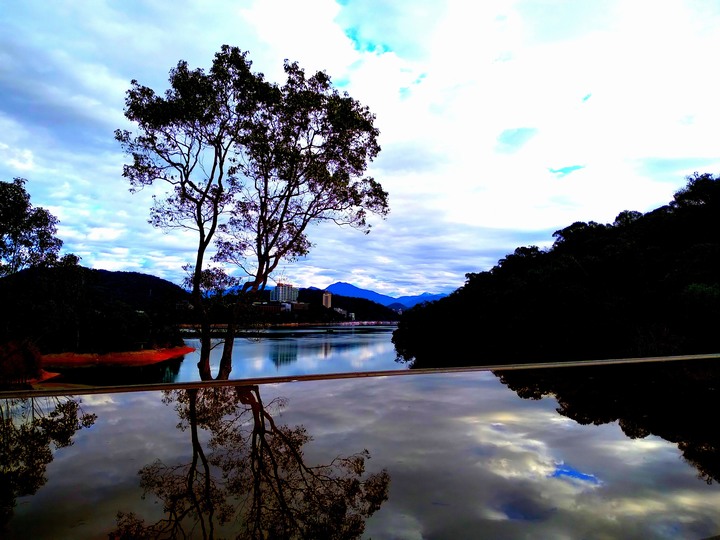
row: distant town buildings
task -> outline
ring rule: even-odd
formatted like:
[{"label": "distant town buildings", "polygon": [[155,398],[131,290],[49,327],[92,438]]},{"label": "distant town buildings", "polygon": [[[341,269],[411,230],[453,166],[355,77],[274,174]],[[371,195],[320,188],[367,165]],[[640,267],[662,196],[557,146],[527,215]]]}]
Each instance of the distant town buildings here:
[{"label": "distant town buildings", "polygon": [[334,311],[338,313],[347,319],[351,321],[355,321],[355,314],[343,309],[339,308],[335,307],[337,308],[334,308]]},{"label": "distant town buildings", "polygon": [[[310,303],[297,301],[299,294],[299,289],[287,283],[278,283],[274,289],[270,291],[270,301],[260,302],[256,302],[253,304],[257,310],[266,313],[275,313],[305,311],[311,311]],[[330,309],[343,317],[346,321],[355,321],[355,314],[339,307],[332,308],[332,294],[327,291],[323,291],[322,296],[322,304],[326,309]]]},{"label": "distant town buildings", "polygon": [[298,288],[294,287],[290,284],[278,283],[276,287],[270,292],[270,300],[285,303],[292,303],[297,302],[299,290]]}]

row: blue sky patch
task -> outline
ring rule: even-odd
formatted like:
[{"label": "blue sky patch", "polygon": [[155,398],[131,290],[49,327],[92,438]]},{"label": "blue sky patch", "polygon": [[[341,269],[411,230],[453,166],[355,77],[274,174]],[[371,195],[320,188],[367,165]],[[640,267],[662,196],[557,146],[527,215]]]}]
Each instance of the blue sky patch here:
[{"label": "blue sky patch", "polygon": [[497,144],[499,152],[512,153],[518,150],[537,134],[537,129],[533,128],[516,128],[503,131],[497,138]]},{"label": "blue sky patch", "polygon": [[547,169],[551,172],[561,177],[565,176],[577,170],[583,169],[586,166],[576,165],[571,165],[573,166],[568,166],[555,169],[551,168]]},{"label": "blue sky patch", "polygon": [[402,99],[406,99],[406,98],[410,97],[413,87],[417,86],[422,83],[422,81],[426,78],[427,74],[422,72],[409,86],[401,87],[399,90],[399,94]]},{"label": "blue sky patch", "polygon": [[362,38],[359,29],[356,27],[351,27],[344,30],[345,35],[352,40],[355,49],[361,52],[369,52],[382,54],[391,51],[391,48],[387,43],[375,42],[371,40]]},{"label": "blue sky patch", "polygon": [[701,172],[714,172],[717,168],[718,158],[687,157],[685,158],[649,158],[641,161],[641,167],[643,172],[656,180],[677,182],[678,178],[682,178],[685,174],[690,174],[695,171]]}]

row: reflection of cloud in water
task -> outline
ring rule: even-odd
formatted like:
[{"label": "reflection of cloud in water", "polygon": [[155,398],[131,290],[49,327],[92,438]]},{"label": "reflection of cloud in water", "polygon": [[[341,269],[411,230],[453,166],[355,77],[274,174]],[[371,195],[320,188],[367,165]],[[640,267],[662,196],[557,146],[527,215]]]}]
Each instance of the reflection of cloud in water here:
[{"label": "reflection of cloud in water", "polygon": [[391,343],[355,343],[340,345],[330,342],[326,342],[319,346],[302,344],[298,346],[298,360],[319,359],[326,359],[331,351],[334,358],[340,360],[365,361],[378,355],[395,349]]},{"label": "reflection of cloud in water", "polygon": [[255,359],[250,362],[253,367],[256,371],[261,371],[264,369],[265,363],[264,359],[260,358],[256,358],[258,359]]},{"label": "reflection of cloud in water", "polygon": [[[506,411],[499,413],[458,419],[471,425],[471,434],[480,448],[475,453],[480,457],[474,465],[484,470],[481,474],[492,474],[508,482],[523,482],[528,490],[552,494],[553,506],[570,507],[581,492],[598,487],[599,482],[595,476],[564,464],[553,455],[553,449],[543,440],[528,435],[530,431],[537,431],[538,426],[552,424],[552,411],[541,411],[524,417]],[[531,519],[540,519],[547,511],[527,500],[516,498],[488,509],[487,519]]]},{"label": "reflection of cloud in water", "polygon": [[106,406],[111,405],[116,403],[115,394],[86,394],[88,395],[83,395],[81,399],[83,406]]},{"label": "reflection of cloud in water", "polygon": [[[307,462],[322,463],[335,456],[367,448],[373,456],[367,463],[368,473],[386,468],[391,476],[390,499],[367,523],[366,538],[460,538],[706,538],[720,531],[720,488],[697,479],[697,470],[681,459],[677,445],[654,436],[629,440],[618,424],[582,425],[556,413],[556,399],[523,400],[487,372],[466,372],[451,374],[395,376],[262,385],[263,401],[285,396],[288,405],[276,419],[291,425],[304,425],[313,440],[303,448]],[[172,408],[162,405],[160,393],[147,392],[86,401],[86,412],[99,415],[95,427],[78,435],[74,448],[60,450],[49,474],[58,471],[44,490],[58,483],[71,495],[58,508],[96,508],[98,516],[114,516],[118,504],[104,500],[108,493],[119,494],[128,510],[139,504],[138,465],[159,458],[167,462],[186,459],[187,434],[174,429],[177,419]],[[18,514],[28,516],[37,497],[18,506]],[[72,491],[81,478],[85,489]]]},{"label": "reflection of cloud in water", "polygon": [[668,442],[659,437],[651,435],[641,439],[631,439],[627,438],[611,441],[602,442],[597,445],[601,449],[607,454],[630,465],[639,465],[645,463],[649,460],[656,459],[662,456],[662,453],[675,453],[676,449],[674,446],[668,446]]},{"label": "reflection of cloud in water", "polygon": [[[339,451],[347,441],[360,439],[373,451],[373,466],[387,468],[393,478],[389,502],[368,524],[367,536],[374,538],[474,538],[564,537],[653,538],[703,537],[717,533],[720,492],[696,478],[696,471],[681,460],[675,444],[655,438],[628,439],[617,424],[584,426],[556,413],[557,402],[551,397],[536,401],[522,400],[484,372],[431,376],[372,378],[363,383],[356,381],[317,382],[315,389],[286,387],[294,407],[304,410],[304,423],[315,436],[314,450]],[[332,408],[316,402],[309,412],[304,406],[325,392],[332,396]]]}]

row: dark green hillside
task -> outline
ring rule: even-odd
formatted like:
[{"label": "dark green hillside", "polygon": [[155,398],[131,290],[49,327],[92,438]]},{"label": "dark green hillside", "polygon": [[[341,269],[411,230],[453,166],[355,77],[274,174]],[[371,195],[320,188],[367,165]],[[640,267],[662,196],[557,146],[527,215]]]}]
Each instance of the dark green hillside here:
[{"label": "dark green hillside", "polygon": [[[351,297],[333,294],[332,297],[332,307],[341,309],[349,313],[354,313],[356,321],[395,321],[399,319],[398,313],[387,307],[373,301],[361,298]],[[298,300],[312,304],[322,306],[322,301],[323,291],[311,289],[301,289]]]},{"label": "dark green hillside", "polygon": [[412,362],[413,367],[449,366],[632,357],[720,352],[720,219],[720,178],[695,174],[669,204],[648,213],[622,211],[612,224],[578,222],[554,233],[555,243],[545,251],[534,246],[517,248],[489,271],[467,274],[466,284],[448,297],[404,312],[393,338],[400,359]]},{"label": "dark green hillside", "polygon": [[2,301],[2,313],[0,317],[0,343],[29,339],[42,353],[63,352],[96,352],[121,351],[181,344],[176,328],[179,317],[185,313],[188,294],[178,286],[157,277],[133,272],[112,272],[73,266],[53,268],[32,268],[0,279],[0,297]]}]

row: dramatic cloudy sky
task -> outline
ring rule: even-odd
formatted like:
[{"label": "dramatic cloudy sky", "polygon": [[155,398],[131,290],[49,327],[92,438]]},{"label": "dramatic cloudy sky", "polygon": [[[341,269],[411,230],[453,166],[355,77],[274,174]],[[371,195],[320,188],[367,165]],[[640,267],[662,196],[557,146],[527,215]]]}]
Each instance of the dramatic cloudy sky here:
[{"label": "dramatic cloudy sky", "polygon": [[409,0],[213,1],[6,0],[0,4],[0,181],[24,176],[33,204],[50,209],[62,222],[58,234],[87,267],[151,273],[180,283],[183,264],[192,259],[193,240],[154,230],[147,222],[150,193],[131,195],[121,173],[125,158],[112,135],[116,128],[133,128],[123,117],[124,95],[132,78],[159,91],[166,89],[168,71],[182,58],[193,67],[207,68],[223,43],[247,50],[255,68],[271,80],[281,83],[283,59],[297,60],[307,71],[324,69],[337,84],[376,113],[382,151],[369,170],[390,194],[391,213],[385,221],[375,220],[371,235],[323,224],[309,231],[315,246],[307,258],[285,266],[274,278],[303,286],[325,286],[340,280],[395,296],[425,292],[449,292],[464,283],[464,273],[489,269],[504,255],[522,245],[551,245],[553,232],[576,221],[612,222],[620,210],[648,211],[668,202],[693,171],[720,173],[720,104],[717,91],[717,52],[720,48],[720,4],[714,1],[611,1],[599,2],[512,0],[475,2]]}]

